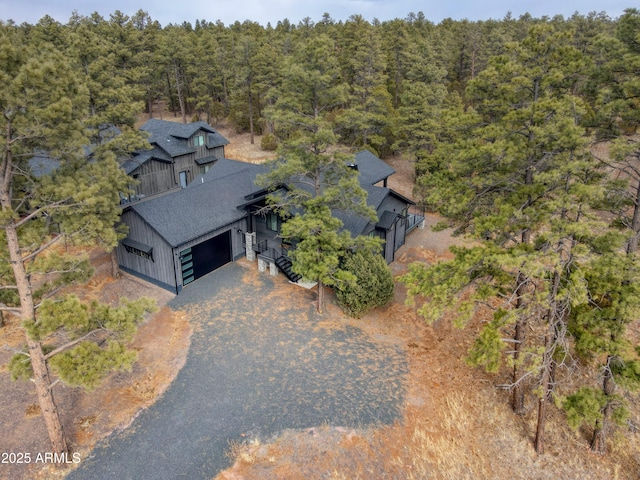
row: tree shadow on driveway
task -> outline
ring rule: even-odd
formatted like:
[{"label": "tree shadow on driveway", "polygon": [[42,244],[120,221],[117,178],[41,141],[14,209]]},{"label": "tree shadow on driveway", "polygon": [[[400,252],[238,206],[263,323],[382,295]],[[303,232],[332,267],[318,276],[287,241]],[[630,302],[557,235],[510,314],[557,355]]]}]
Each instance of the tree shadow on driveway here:
[{"label": "tree shadow on driveway", "polygon": [[161,398],[139,416],[126,431],[113,434],[97,445],[90,458],[84,459],[78,469],[68,475],[67,479],[210,479],[231,464],[225,454],[231,441],[252,438],[266,439],[286,429],[298,429],[321,425],[360,427],[390,423],[399,418],[404,401],[405,379],[408,369],[402,346],[377,342],[360,330],[326,314],[317,315],[312,304],[315,294],[287,283],[282,276],[274,278],[257,272],[254,265],[244,260],[226,266],[195,282],[169,303],[172,308],[185,311],[195,329],[186,364]]}]

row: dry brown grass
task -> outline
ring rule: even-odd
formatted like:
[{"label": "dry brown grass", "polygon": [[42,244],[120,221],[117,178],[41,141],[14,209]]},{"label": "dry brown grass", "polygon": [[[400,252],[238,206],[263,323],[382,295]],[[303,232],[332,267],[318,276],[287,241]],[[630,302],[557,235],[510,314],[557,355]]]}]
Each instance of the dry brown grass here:
[{"label": "dry brown grass", "polygon": [[[509,408],[509,393],[495,387],[508,380],[508,370],[492,376],[466,365],[464,357],[484,319],[482,314],[461,331],[444,321],[429,327],[416,314],[415,309],[404,306],[405,288],[397,284],[394,304],[376,311],[357,321],[345,318],[330,308],[323,323],[328,328],[337,323],[347,322],[362,329],[378,342],[404,343],[409,363],[405,409],[401,420],[392,425],[360,430],[326,426],[301,431],[287,431],[251,450],[251,463],[238,459],[232,468],[220,474],[215,480],[265,479],[297,480],[332,479],[366,480],[371,479],[537,479],[638,480],[640,476],[640,432],[618,426],[610,437],[610,454],[603,457],[591,453],[588,447],[591,432],[587,427],[574,432],[568,427],[563,412],[550,405],[547,426],[547,453],[538,457],[533,448],[536,417],[535,396],[529,396],[526,415],[518,418]],[[412,234],[399,254],[399,262],[391,265],[395,275],[403,274],[409,261],[437,261],[448,256],[445,236],[435,236],[426,230]],[[634,423],[640,419],[640,400],[630,396]],[[572,385],[566,383],[558,388],[559,393],[571,391]],[[635,322],[630,330],[638,331],[640,322]]]},{"label": "dry brown grass", "polygon": [[[114,430],[126,428],[140,411],[153,403],[169,385],[186,360],[192,330],[187,317],[164,306],[173,295],[126,274],[116,281],[110,277],[110,259],[108,254],[97,249],[85,252],[70,246],[68,251],[88,254],[96,275],[85,285],[67,289],[87,300],[97,299],[115,306],[122,298],[153,297],[161,308],[141,325],[131,346],[138,352],[138,359],[131,372],[112,373],[95,391],[88,392],[59,384],[54,391],[65,429],[74,450],[85,459],[96,442]],[[3,407],[0,423],[0,451],[18,451],[47,452],[50,447],[31,382],[11,382],[6,365],[14,349],[21,348],[24,342],[24,333],[17,318],[8,316],[6,326],[0,329],[0,387],[0,403]],[[67,469],[58,469],[51,465],[34,464],[28,465],[3,465],[0,469],[0,479],[60,479],[67,473]]]},{"label": "dry brown grass", "polygon": [[567,433],[566,429],[550,426],[550,439],[563,441],[561,445],[554,445],[545,456],[536,456],[526,432],[530,431],[532,417],[520,422],[508,410],[492,390],[470,390],[466,392],[454,391],[439,399],[437,410],[428,412],[422,409],[408,409],[403,423],[374,430],[357,431],[328,427],[297,432],[285,432],[271,443],[257,448],[235,446],[236,462],[233,468],[219,475],[216,480],[247,479],[371,479],[384,478],[413,480],[426,479],[458,480],[463,479],[587,479],[638,479],[638,465],[625,464],[624,457],[638,456],[639,439],[628,436],[616,440],[614,451],[608,458],[590,454],[583,439]]}]

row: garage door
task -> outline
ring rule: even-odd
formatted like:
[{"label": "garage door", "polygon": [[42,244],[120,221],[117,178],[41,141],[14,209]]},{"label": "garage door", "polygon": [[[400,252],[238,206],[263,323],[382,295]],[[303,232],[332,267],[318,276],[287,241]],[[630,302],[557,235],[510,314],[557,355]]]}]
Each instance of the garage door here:
[{"label": "garage door", "polygon": [[186,285],[199,278],[231,261],[231,232],[229,231],[189,248],[185,249],[180,252],[183,285]]}]

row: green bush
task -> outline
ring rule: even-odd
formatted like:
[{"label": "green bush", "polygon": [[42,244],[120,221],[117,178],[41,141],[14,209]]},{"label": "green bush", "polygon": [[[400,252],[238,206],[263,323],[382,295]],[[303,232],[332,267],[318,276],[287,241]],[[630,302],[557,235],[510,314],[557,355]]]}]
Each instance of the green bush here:
[{"label": "green bush", "polygon": [[262,150],[269,151],[275,151],[277,148],[277,140],[274,134],[270,133],[267,133],[262,137],[261,142],[261,146]]},{"label": "green bush", "polygon": [[342,269],[352,273],[358,279],[353,283],[342,283],[334,287],[339,304],[348,315],[353,317],[358,318],[371,309],[385,305],[390,302],[394,294],[394,280],[390,269],[381,255],[367,251],[359,251],[347,254],[343,262]]}]

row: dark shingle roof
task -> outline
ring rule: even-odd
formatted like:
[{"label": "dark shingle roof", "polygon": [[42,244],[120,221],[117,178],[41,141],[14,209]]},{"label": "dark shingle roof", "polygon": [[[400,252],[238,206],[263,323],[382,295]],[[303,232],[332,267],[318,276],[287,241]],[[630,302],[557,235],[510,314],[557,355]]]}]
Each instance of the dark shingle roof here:
[{"label": "dark shingle roof", "polygon": [[367,150],[359,152],[355,154],[355,164],[358,168],[359,176],[359,181],[361,185],[372,185],[381,181],[395,173],[395,170],[379,158]]},{"label": "dark shingle roof", "polygon": [[230,143],[226,138],[216,131],[207,135],[207,147],[212,148],[229,144]]},{"label": "dark shingle roof", "polygon": [[398,215],[396,212],[384,211],[380,217],[377,226],[378,226],[386,230],[388,230],[392,227],[393,223]]},{"label": "dark shingle roof", "polygon": [[215,162],[217,159],[217,157],[213,156],[206,156],[208,157],[203,157],[195,160],[196,164],[200,165],[204,165]]},{"label": "dark shingle roof", "polygon": [[[347,213],[338,211],[334,211],[332,214],[343,222],[343,229],[348,230],[353,237],[363,234],[372,223],[368,219],[362,216],[351,213]],[[367,193],[367,204],[375,210],[376,212],[386,197],[391,192],[388,188],[369,185],[363,185],[362,187]]]},{"label": "dark shingle roof", "polygon": [[212,148],[225,145],[230,142],[212,127],[205,122],[201,121],[185,124],[156,119],[149,119],[140,129],[150,134],[149,142],[154,145],[163,150],[168,156],[172,158],[194,152],[196,149],[188,145],[188,139],[198,131],[201,130],[206,133],[206,143],[207,147]]},{"label": "dark shingle roof", "polygon": [[186,124],[156,119],[150,119],[145,124],[140,127],[140,129],[148,132],[155,136],[161,137],[172,136],[177,138],[188,139],[196,132],[201,129],[211,133],[216,133],[216,131],[209,125],[205,122],[201,121]]},{"label": "dark shingle roof", "polygon": [[135,211],[173,247],[178,246],[245,217],[247,212],[237,207],[246,202],[245,196],[260,189],[254,184],[256,175],[265,170],[263,166],[221,158],[214,164],[208,173],[195,180],[186,188],[130,206]]},{"label": "dark shingle roof", "polygon": [[205,182],[213,180],[220,177],[246,170],[250,171],[254,176],[267,171],[267,167],[265,165],[255,164],[224,158],[223,158],[216,161],[216,162],[205,175]]},{"label": "dark shingle roof", "polygon": [[[248,163],[224,158],[216,160],[207,173],[197,178],[186,188],[130,206],[135,211],[171,245],[175,247],[236,221],[246,216],[246,211],[237,207],[247,203],[247,196],[260,190],[255,184],[256,175],[267,171],[268,166]],[[342,221],[346,230],[350,231],[353,236],[358,236],[374,226],[369,220],[361,216],[334,211],[334,215]],[[391,189],[364,183],[362,187],[367,191],[367,204],[377,211],[389,194],[405,199]],[[379,162],[365,162],[364,169],[366,165],[374,166],[382,161],[375,157]],[[384,172],[383,168],[378,168],[377,173]]]},{"label": "dark shingle roof", "polygon": [[[394,220],[397,213],[384,211],[380,216],[379,210],[386,198],[391,195],[404,201],[408,204],[414,204],[414,202],[391,189],[372,185],[362,185],[362,187],[367,193],[367,204],[378,212],[379,221],[374,225],[384,227],[389,221],[389,216],[384,214],[392,213]],[[334,211],[333,215],[338,218],[343,222],[343,229],[348,230],[353,237],[366,233],[373,228],[374,224],[366,218],[359,215],[349,214],[342,212]]]}]

